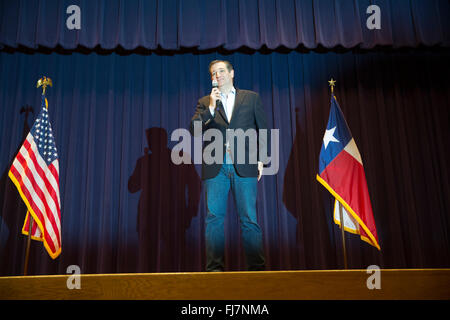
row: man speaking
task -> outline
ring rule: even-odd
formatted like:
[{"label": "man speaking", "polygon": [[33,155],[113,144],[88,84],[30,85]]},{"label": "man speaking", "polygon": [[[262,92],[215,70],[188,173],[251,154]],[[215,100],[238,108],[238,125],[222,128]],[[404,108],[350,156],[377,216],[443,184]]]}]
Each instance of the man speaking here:
[{"label": "man speaking", "polygon": [[[204,181],[207,211],[205,232],[206,248],[206,271],[224,271],[224,221],[227,210],[227,202],[229,191],[233,194],[238,214],[248,270],[265,270],[265,261],[262,240],[262,232],[257,222],[256,209],[257,183],[262,176],[263,164],[260,160],[260,146],[257,145],[261,139],[240,139],[239,133],[230,137],[229,132],[257,132],[261,129],[267,130],[267,123],[265,114],[259,95],[253,91],[237,89],[233,86],[234,70],[229,61],[215,60],[210,63],[209,68],[213,87],[209,95],[199,99],[190,127],[191,132],[194,136],[194,122],[201,121],[202,130],[215,129],[221,132],[223,139],[223,161],[217,161],[213,163],[202,161],[202,177]],[[208,143],[204,143],[203,148],[207,147]]]}]

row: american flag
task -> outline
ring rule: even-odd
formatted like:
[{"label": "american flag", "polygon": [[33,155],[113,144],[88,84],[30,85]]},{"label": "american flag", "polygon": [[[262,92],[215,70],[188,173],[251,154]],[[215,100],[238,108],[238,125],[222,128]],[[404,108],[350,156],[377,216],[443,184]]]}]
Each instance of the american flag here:
[{"label": "american flag", "polygon": [[59,182],[59,167],[58,156],[55,142],[47,111],[48,103],[44,95],[42,95],[41,111],[12,164],[8,174],[11,179],[16,186],[20,194],[28,209],[22,231],[24,234],[28,235],[30,213],[33,218],[33,226],[31,232],[32,239],[42,241],[49,255],[54,259],[61,253],[61,224],[60,205]]}]

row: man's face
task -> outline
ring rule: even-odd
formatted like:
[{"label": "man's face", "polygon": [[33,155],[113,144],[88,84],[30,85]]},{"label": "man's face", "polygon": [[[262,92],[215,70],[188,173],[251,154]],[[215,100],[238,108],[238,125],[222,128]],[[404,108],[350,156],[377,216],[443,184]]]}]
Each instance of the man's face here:
[{"label": "man's face", "polygon": [[218,62],[218,63],[213,64],[210,71],[212,80],[217,80],[219,88],[226,86],[233,86],[234,70],[228,71],[226,64],[222,62]]}]

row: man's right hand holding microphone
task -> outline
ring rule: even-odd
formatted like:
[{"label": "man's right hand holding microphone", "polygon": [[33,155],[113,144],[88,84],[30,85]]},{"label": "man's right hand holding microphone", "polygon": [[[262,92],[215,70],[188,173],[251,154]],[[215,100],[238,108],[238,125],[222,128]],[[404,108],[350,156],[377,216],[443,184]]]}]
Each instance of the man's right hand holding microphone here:
[{"label": "man's right hand holding microphone", "polygon": [[210,96],[210,101],[209,106],[211,114],[214,115],[214,112],[217,105],[217,100],[220,100],[220,91],[218,88],[218,83],[216,79],[212,80],[212,88]]}]

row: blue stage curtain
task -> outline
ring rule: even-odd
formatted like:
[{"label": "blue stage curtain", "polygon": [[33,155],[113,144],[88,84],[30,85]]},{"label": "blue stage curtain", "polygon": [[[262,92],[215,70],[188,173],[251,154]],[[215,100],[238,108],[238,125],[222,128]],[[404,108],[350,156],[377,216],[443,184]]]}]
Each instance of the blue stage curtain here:
[{"label": "blue stage curtain", "polygon": [[[277,176],[265,176],[259,183],[257,208],[269,270],[314,269],[334,269],[343,267],[340,232],[332,220],[332,196],[314,179],[318,169],[318,159],[330,106],[330,94],[327,81],[333,76],[337,81],[336,94],[363,158],[381,248],[380,252],[354,235],[346,234],[350,268],[364,268],[375,263],[383,268],[444,267],[450,266],[449,216],[450,200],[449,170],[450,156],[449,122],[450,92],[448,51],[433,49],[401,51],[303,53],[298,51],[261,53],[234,52],[225,56],[217,53],[181,53],[170,55],[148,54],[42,53],[0,52],[0,275],[18,275],[22,274],[26,239],[20,233],[26,209],[6,173],[37,113],[40,102],[40,90],[35,88],[36,80],[44,74],[53,80],[53,87],[48,90],[49,112],[60,160],[60,176],[62,211],[62,255],[53,261],[39,242],[31,241],[30,274],[64,274],[69,265],[79,265],[83,273],[191,271],[204,271],[204,194],[200,184],[199,165],[175,167],[170,165],[170,151],[177,142],[169,140],[176,128],[187,128],[198,98],[210,92],[210,81],[207,68],[209,61],[224,57],[234,64],[237,87],[259,91],[271,127],[280,129],[280,167]],[[226,229],[227,245],[226,258],[228,270],[241,270],[245,267],[236,212],[230,196]],[[21,113],[22,106],[34,108],[34,114]]]},{"label": "blue stage curtain", "polygon": [[[108,49],[121,48],[132,50],[137,48],[175,50],[182,48],[195,48],[200,50],[218,48],[233,50],[243,47],[258,49],[265,47],[272,49],[280,47],[292,48],[303,47],[310,49],[320,47],[331,48],[336,46],[370,48],[377,46],[407,47],[428,46],[450,46],[450,4],[448,0],[285,0],[80,0],[2,0],[0,4],[0,46],[36,48],[40,47],[72,49],[79,47]],[[74,4],[81,8],[81,30],[70,30],[66,27],[67,7]],[[369,30],[366,26],[368,5],[379,5],[381,12],[381,30]]]}]

